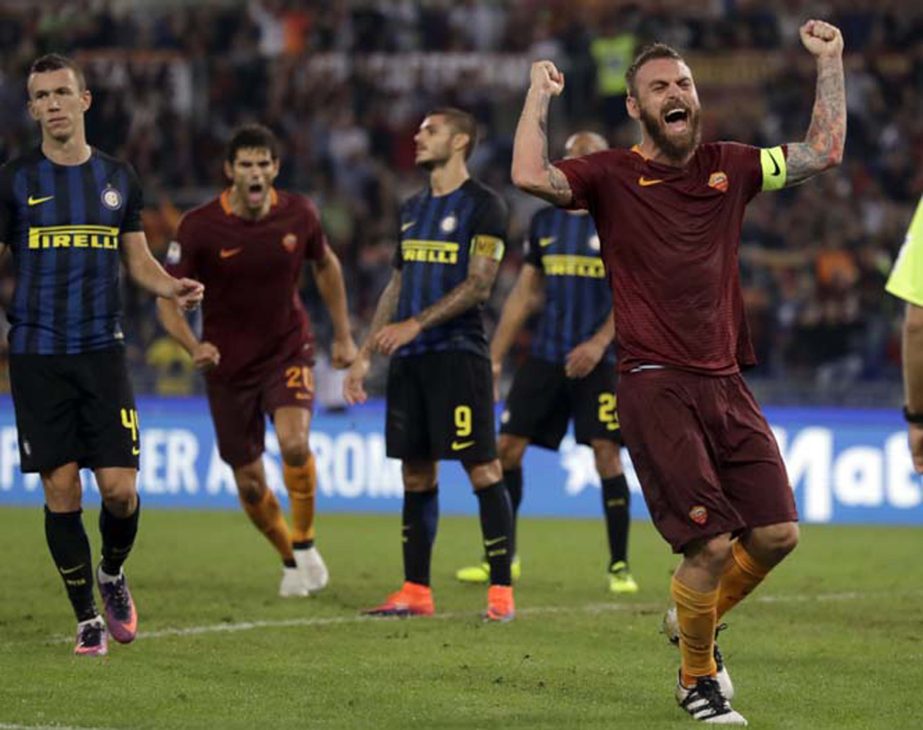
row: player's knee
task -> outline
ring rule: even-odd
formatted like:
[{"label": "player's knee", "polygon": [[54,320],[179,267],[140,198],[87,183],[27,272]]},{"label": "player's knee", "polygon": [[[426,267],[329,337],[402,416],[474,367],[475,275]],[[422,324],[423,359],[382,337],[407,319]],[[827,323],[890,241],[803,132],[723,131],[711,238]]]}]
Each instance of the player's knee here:
[{"label": "player's knee", "polygon": [[751,541],[757,544],[759,552],[769,556],[776,562],[781,560],[795,549],[799,541],[800,533],[797,523],[787,522],[755,528],[751,533]]},{"label": "player's knee", "polygon": [[612,441],[600,440],[592,440],[591,445],[594,455],[595,465],[598,473],[604,478],[610,478],[623,473],[618,444]]},{"label": "player's knee", "polygon": [[498,455],[503,470],[509,470],[516,469],[521,467],[527,443],[525,440],[512,438],[505,435],[501,435],[498,441]]},{"label": "player's knee", "polygon": [[259,476],[246,470],[238,470],[235,474],[235,479],[239,497],[244,502],[248,504],[255,504],[260,502],[267,487]]},{"label": "player's knee", "polygon": [[310,455],[310,451],[306,434],[300,434],[296,437],[289,437],[285,439],[280,439],[280,449],[282,458],[285,464],[292,467],[300,467],[305,465]]},{"label": "player's knee", "polygon": [[714,574],[721,574],[731,554],[731,539],[729,534],[723,534],[715,537],[699,540],[687,546],[684,552],[686,559],[698,566],[705,569]]},{"label": "player's knee", "polygon": [[435,463],[426,462],[416,463],[405,462],[402,466],[402,474],[405,492],[421,492],[432,491],[436,485],[436,468]]}]

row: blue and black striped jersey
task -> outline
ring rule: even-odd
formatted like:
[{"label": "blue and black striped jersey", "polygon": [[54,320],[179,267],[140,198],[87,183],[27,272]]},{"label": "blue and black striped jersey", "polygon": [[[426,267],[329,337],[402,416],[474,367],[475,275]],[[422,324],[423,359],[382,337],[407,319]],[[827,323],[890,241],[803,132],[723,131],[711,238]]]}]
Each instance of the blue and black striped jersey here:
[{"label": "blue and black striped jersey", "polygon": [[[496,252],[496,256],[502,256],[507,224],[507,208],[498,194],[479,182],[470,179],[453,192],[442,196],[434,196],[428,187],[406,201],[400,211],[400,242],[394,256],[394,266],[401,270],[401,287],[396,316],[396,322],[415,316],[445,296],[467,278],[471,252],[475,246]],[[415,355],[432,351],[462,350],[488,357],[488,347],[482,319],[481,306],[476,306],[443,323],[425,331],[397,351],[396,356]]]},{"label": "blue and black striped jersey", "polygon": [[0,167],[0,240],[11,247],[16,284],[7,316],[11,326],[9,337],[11,353],[66,354],[98,350],[122,344],[120,285],[120,234],[141,230],[142,189],[131,166],[93,148],[90,159],[81,165],[65,166],[53,163],[38,149]]},{"label": "blue and black striped jersey", "polygon": [[[600,243],[592,217],[584,212],[569,212],[552,206],[538,211],[532,219],[525,261],[543,271],[545,282],[545,305],[534,330],[531,351],[533,356],[550,362],[564,363],[569,352],[576,346],[590,338],[612,315],[612,298],[600,250]],[[610,346],[604,356],[607,361],[614,362],[614,348]]]}]

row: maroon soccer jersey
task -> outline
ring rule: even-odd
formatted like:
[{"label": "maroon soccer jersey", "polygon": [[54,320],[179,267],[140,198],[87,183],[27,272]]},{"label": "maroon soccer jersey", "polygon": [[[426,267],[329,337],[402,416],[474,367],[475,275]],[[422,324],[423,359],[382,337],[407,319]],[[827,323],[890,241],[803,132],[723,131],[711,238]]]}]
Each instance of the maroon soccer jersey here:
[{"label": "maroon soccer jersey", "polygon": [[311,355],[313,340],[308,317],[298,293],[298,280],[305,260],[321,260],[327,244],[314,206],[303,196],[272,190],[272,208],[267,216],[255,222],[234,215],[228,200],[228,192],[185,215],[180,223],[175,241],[168,252],[166,268],[174,276],[195,278],[205,284],[202,339],[213,343],[221,352],[220,365],[207,374],[212,381],[244,381],[260,377],[269,369],[304,351]]},{"label": "maroon soccer jersey", "polygon": [[756,363],[745,317],[739,280],[738,249],[745,206],[763,186],[759,148],[733,143],[701,144],[686,167],[677,168],[644,159],[635,149],[609,150],[555,163],[567,176],[574,197],[572,207],[589,209],[595,221],[614,302],[620,370],[624,372],[645,364],[665,365],[707,374],[729,374]]}]

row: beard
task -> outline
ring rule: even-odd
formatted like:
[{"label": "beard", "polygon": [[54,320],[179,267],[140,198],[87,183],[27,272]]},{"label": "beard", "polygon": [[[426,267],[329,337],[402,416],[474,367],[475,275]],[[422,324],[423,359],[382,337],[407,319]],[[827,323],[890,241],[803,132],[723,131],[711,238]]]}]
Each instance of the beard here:
[{"label": "beard", "polygon": [[701,140],[701,129],[700,114],[698,110],[688,109],[687,128],[682,134],[671,137],[661,125],[661,117],[652,115],[643,108],[640,111],[640,120],[646,133],[667,158],[671,160],[682,161],[694,150]]}]

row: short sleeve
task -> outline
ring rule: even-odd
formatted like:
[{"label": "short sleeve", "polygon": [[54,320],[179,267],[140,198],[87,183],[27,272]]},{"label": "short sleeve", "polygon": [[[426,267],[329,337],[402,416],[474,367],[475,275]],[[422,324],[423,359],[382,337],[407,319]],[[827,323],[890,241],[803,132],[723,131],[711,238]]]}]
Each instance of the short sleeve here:
[{"label": "short sleeve", "polygon": [[592,154],[575,158],[560,160],[553,164],[566,175],[573,196],[570,205],[566,208],[573,209],[593,210],[598,199],[597,192],[606,170],[605,163],[612,151],[601,151]]},{"label": "short sleeve", "polygon": [[165,270],[174,277],[181,278],[195,278],[197,274],[195,264],[195,237],[193,233],[194,223],[187,214],[180,221],[175,238],[168,246],[164,264]]},{"label": "short sleeve", "polygon": [[472,230],[471,250],[474,255],[491,257],[498,261],[502,259],[505,249],[505,243],[508,220],[508,211],[505,203],[496,193],[490,192],[484,196],[472,221]]},{"label": "short sleeve", "polygon": [[130,166],[126,166],[127,182],[127,199],[125,213],[120,229],[122,233],[143,231],[142,217],[141,217],[144,205],[143,193],[140,181],[134,169]]},{"label": "short sleeve", "polygon": [[309,198],[302,198],[306,211],[306,238],[305,259],[309,261],[320,261],[324,257],[326,249],[329,245],[320,220],[320,215],[314,203]]},{"label": "short sleeve", "polygon": [[886,285],[886,291],[906,301],[918,306],[923,306],[923,196],[921,198],[906,236]]},{"label": "short sleeve", "polygon": [[538,223],[541,213],[537,213],[531,220],[529,233],[526,241],[524,261],[540,269],[542,268],[542,263],[541,246],[539,242],[539,230]]}]

